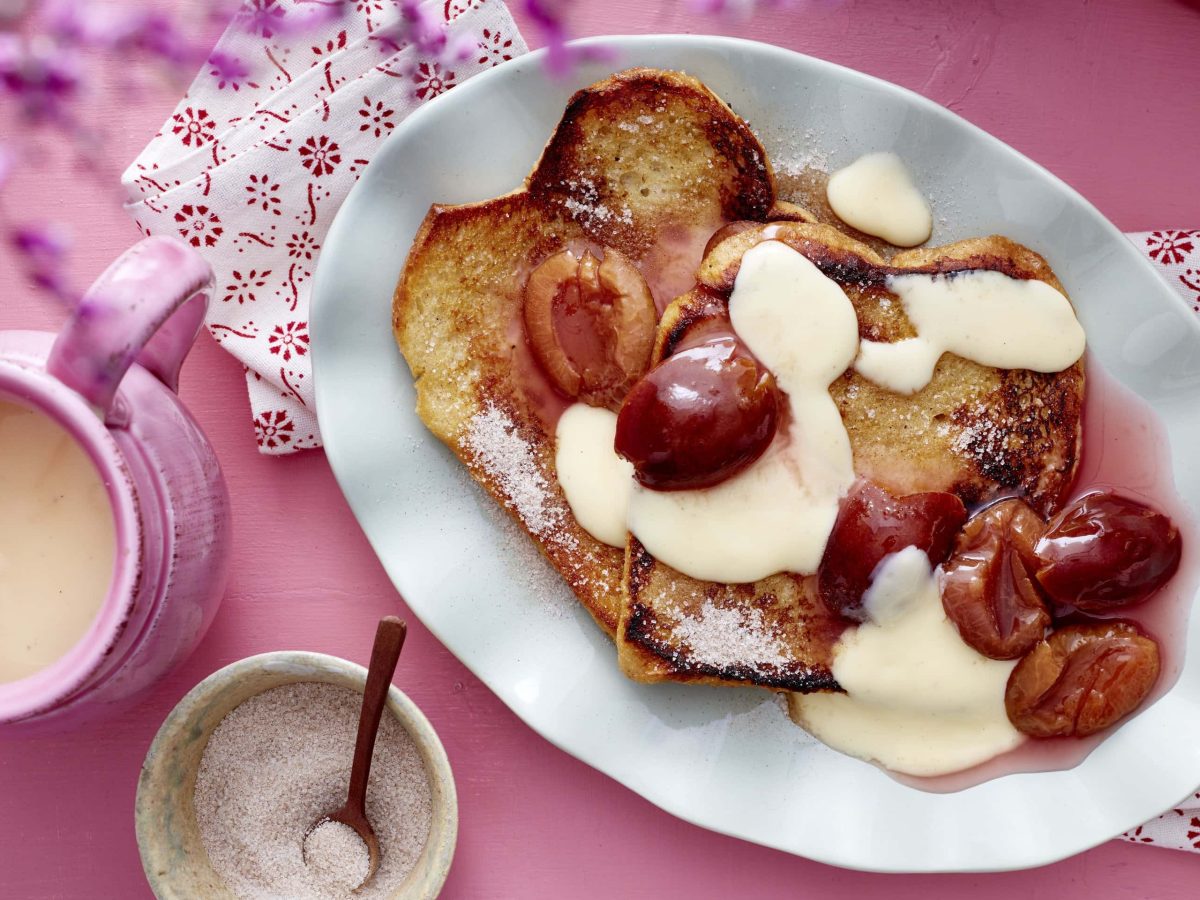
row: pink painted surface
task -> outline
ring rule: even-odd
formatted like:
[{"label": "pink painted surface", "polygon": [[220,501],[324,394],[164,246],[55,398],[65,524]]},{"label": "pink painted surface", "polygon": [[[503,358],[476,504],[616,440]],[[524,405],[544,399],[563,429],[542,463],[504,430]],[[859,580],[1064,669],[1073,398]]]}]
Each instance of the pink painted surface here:
[{"label": "pink painted surface", "polygon": [[[1076,0],[976,3],[955,0],[806,0],[790,11],[765,11],[746,25],[719,24],[683,11],[683,2],[645,3],[641,0],[578,0],[576,33],[695,31],[720,32],[767,40],[857,68],[918,90],[996,134],[1075,185],[1124,230],[1198,225],[1200,188],[1200,93],[1193,78],[1200,41],[1200,6],[1192,0]],[[183,368],[182,396],[207,430],[225,466],[234,500],[236,550],[229,594],[213,628],[195,656],[132,709],[112,722],[63,737],[0,743],[0,896],[16,898],[147,898],[134,841],[131,806],[140,761],[163,716],[192,685],[218,667],[252,653],[279,648],[314,649],[366,663],[376,618],[405,610],[356,527],[319,452],[282,460],[258,457],[246,418],[243,377],[231,360],[206,339]],[[702,831],[673,818],[541,740],[505,708],[415,621],[396,679],[438,727],[458,777],[462,822],[458,853],[445,898],[682,897],[821,898],[971,896],[978,898],[1192,898],[1200,886],[1200,858],[1115,842],[1067,861],[1035,871],[997,875],[892,877],[845,872]],[[112,138],[103,168],[111,193],[71,168],[47,135],[36,171],[21,174],[1,200],[7,220],[51,214],[72,221],[78,242],[71,267],[84,285],[138,236],[117,205],[116,175],[173,107],[179,87],[159,86],[132,102],[102,91],[90,109]],[[7,249],[0,252],[0,328],[57,328],[63,316],[26,288]]]}]

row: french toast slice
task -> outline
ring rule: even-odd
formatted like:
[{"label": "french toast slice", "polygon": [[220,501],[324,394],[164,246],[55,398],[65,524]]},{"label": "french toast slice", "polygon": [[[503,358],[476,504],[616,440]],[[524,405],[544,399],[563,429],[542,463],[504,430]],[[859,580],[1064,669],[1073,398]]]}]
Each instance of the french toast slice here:
[{"label": "french toast slice", "polygon": [[[576,93],[523,187],[508,195],[474,204],[432,207],[414,239],[393,300],[394,335],[416,383],[418,413],[425,425],[457,455],[473,477],[520,523],[604,630],[614,633],[622,604],[623,549],[602,544],[577,524],[556,479],[554,423],[565,405],[534,360],[522,324],[523,289],[530,270],[556,251],[615,248],[635,263],[647,279],[659,311],[692,284],[709,235],[728,222],[745,219],[763,221],[775,204],[774,178],[762,147],[745,122],[699,81],[677,72],[631,68]],[[792,207],[782,212],[793,219],[806,216]]]},{"label": "french toast slice", "polygon": [[[897,495],[922,491],[953,491],[970,507],[1004,495],[1021,495],[1045,516],[1058,508],[1069,490],[1079,457],[1084,376],[1082,360],[1063,372],[1048,374],[985,367],[952,354],[944,354],[928,387],[909,397],[877,387],[850,368],[829,387],[850,437],[856,475],[871,479]],[[627,598],[616,638],[623,672],[639,681],[673,680],[757,685],[800,692],[838,688],[831,674],[831,649],[846,624],[826,610],[817,593],[815,576],[780,574],[749,584],[723,584],[694,580],[657,561],[632,534],[628,536],[625,576]],[[1036,253],[1004,237],[995,236],[900,252],[887,262],[872,249],[826,224],[779,223],[750,228],[718,243],[700,264],[696,288],[676,300],[660,320],[653,361],[665,359],[692,327],[725,310],[744,252],[765,239],[779,240],[803,254],[844,289],[858,314],[860,338],[891,342],[916,335],[899,301],[883,283],[888,273],[991,269],[1021,279],[1039,279],[1063,290],[1047,263]]]}]

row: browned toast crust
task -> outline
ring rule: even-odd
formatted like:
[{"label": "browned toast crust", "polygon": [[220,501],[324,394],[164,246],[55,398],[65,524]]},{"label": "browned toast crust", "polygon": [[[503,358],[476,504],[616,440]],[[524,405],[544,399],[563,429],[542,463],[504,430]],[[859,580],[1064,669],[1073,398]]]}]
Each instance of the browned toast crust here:
[{"label": "browned toast crust", "polygon": [[[743,121],[719,98],[697,81],[681,73],[640,68],[630,69],[574,94],[526,185],[532,201],[567,217],[576,218],[588,236],[639,260],[659,238],[656,220],[678,205],[717,204],[727,220],[762,220],[775,200],[775,180],[762,147]],[[682,166],[681,149],[693,155],[685,163],[696,174],[708,169],[707,177],[660,177]],[[623,216],[615,212],[636,206],[659,215]],[[665,140],[646,143],[645,135],[661,135]],[[669,94],[674,106],[669,109],[663,98]]]},{"label": "browned toast crust", "polygon": [[[702,85],[682,74],[639,69],[621,73],[575,94],[525,186],[511,194],[481,203],[431,208],[413,243],[393,302],[394,333],[416,382],[418,414],[493,498],[516,518],[605,631],[616,635],[620,664],[631,678],[764,686],[799,691],[838,689],[830,671],[832,648],[845,624],[824,610],[812,577],[780,574],[753,584],[729,585],[691,580],[653,559],[631,535],[624,552],[597,541],[576,523],[555,476],[553,422],[563,405],[533,360],[521,324],[522,294],[528,272],[559,249],[618,249],[641,268],[663,313],[653,358],[665,358],[687,329],[725,306],[742,256],[755,243],[772,237],[797,248],[843,286],[855,307],[864,339],[895,341],[914,334],[898,301],[886,289],[886,276],[899,271],[948,272],[983,268],[1061,286],[1041,256],[1004,238],[990,237],[881,257],[887,248],[869,246],[828,225],[817,225],[805,209],[777,200],[771,167],[750,129]],[[848,371],[830,387],[850,434],[856,471],[894,491],[953,490],[969,504],[1020,493],[1045,513],[1055,508],[1069,486],[1078,460],[1083,364],[1056,375],[997,371],[948,354],[939,362],[931,385],[913,397],[899,397]],[[733,220],[789,219],[732,235],[701,260],[701,249],[711,232]]]}]

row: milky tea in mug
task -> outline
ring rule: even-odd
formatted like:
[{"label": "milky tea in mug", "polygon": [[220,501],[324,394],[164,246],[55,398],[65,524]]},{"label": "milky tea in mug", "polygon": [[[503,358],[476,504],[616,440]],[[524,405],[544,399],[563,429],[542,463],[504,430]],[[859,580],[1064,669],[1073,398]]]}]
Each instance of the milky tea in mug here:
[{"label": "milky tea in mug", "polygon": [[107,594],[113,576],[116,548],[114,519],[105,484],[89,456],[64,428],[43,414],[0,397],[0,684],[27,677],[57,661],[86,634]]}]

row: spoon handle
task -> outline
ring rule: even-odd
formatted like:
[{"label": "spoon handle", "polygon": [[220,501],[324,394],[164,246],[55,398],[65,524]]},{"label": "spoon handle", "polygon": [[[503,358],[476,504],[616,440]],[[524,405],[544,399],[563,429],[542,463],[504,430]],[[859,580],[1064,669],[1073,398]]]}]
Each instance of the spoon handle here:
[{"label": "spoon handle", "polygon": [[361,813],[365,812],[366,791],[372,762],[372,757],[378,729],[397,661],[406,636],[406,623],[393,615],[379,620],[367,675],[352,766],[348,795],[347,806]]}]

